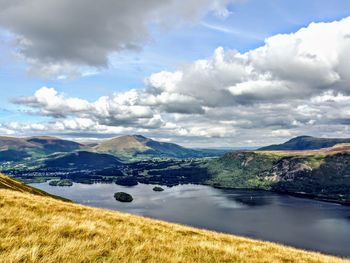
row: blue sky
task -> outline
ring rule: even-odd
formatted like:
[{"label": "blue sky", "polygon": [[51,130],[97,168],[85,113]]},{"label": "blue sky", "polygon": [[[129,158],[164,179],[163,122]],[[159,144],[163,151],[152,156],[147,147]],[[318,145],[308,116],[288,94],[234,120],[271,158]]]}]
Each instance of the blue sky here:
[{"label": "blue sky", "polygon": [[[133,49],[116,50],[108,54],[109,63],[108,67],[78,65],[80,70],[89,75],[63,79],[59,79],[55,76],[45,76],[28,73],[29,63],[26,56],[17,58],[14,54],[20,48],[13,43],[20,31],[18,25],[13,26],[12,20],[1,19],[2,14],[0,11],[0,50],[1,54],[0,63],[0,123],[19,122],[42,122],[55,120],[52,116],[40,114],[27,113],[22,111],[29,108],[27,104],[15,104],[10,101],[14,98],[24,96],[31,96],[42,87],[52,87],[59,93],[63,93],[68,97],[80,98],[92,102],[103,96],[110,96],[114,93],[124,92],[134,88],[141,89],[145,87],[144,79],[155,73],[163,71],[173,72],[200,59],[210,59],[213,55],[214,50],[219,47],[223,47],[225,51],[236,50],[242,54],[248,51],[264,46],[264,40],[272,35],[293,33],[313,22],[331,22],[346,18],[350,13],[350,2],[346,0],[340,0],[328,1],[324,0],[292,1],[265,0],[234,1],[224,5],[231,14],[226,17],[221,17],[208,10],[201,17],[182,22],[183,18],[179,17],[179,23],[165,26],[150,22],[147,26],[148,36],[139,46],[137,50]],[[182,141],[176,135],[174,141]],[[164,135],[158,135],[164,139]]]}]

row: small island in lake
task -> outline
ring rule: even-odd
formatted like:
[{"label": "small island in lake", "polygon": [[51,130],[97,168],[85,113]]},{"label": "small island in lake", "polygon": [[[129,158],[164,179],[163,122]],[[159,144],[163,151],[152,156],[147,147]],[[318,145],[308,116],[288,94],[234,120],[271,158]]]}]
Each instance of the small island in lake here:
[{"label": "small island in lake", "polygon": [[123,202],[131,202],[133,201],[133,197],[129,194],[124,192],[118,192],[114,194],[114,198],[118,201]]},{"label": "small island in lake", "polygon": [[71,180],[67,179],[62,179],[64,180],[54,180],[49,182],[49,185],[52,186],[58,186],[63,187],[68,186],[68,187],[73,185],[73,182]]},{"label": "small island in lake", "polygon": [[158,192],[164,191],[165,190],[161,187],[157,186],[153,188],[153,191]]}]

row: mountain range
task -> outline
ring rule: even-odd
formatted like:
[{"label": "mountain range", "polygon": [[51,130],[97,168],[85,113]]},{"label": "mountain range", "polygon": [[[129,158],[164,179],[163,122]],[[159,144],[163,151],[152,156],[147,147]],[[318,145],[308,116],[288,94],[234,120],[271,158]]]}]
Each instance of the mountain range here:
[{"label": "mountain range", "polygon": [[[128,135],[94,143],[88,143],[84,144],[76,142],[53,137],[42,136],[38,137],[19,138],[11,137],[0,137],[0,162],[19,161],[26,159],[41,157],[46,157],[51,154],[58,153],[71,153],[77,151],[82,151],[94,153],[109,154],[124,160],[129,160],[135,158],[150,158],[155,157],[178,158],[192,158],[216,156],[226,151],[202,150],[196,150],[183,147],[173,143],[161,142],[150,139],[140,135]],[[88,154],[83,155],[87,156]]]}]

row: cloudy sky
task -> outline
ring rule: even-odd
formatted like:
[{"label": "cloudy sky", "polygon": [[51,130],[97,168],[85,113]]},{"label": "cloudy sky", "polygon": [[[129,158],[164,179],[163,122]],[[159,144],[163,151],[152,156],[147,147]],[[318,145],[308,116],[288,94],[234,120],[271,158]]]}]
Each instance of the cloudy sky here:
[{"label": "cloudy sky", "polygon": [[126,134],[140,134],[153,138],[193,147],[218,147],[257,146],[281,142],[299,134],[330,137],[349,137],[350,113],[350,1],[346,0],[187,0],[185,5],[181,0],[99,0],[0,0],[0,135],[17,136],[52,135],[80,140],[100,139]]}]

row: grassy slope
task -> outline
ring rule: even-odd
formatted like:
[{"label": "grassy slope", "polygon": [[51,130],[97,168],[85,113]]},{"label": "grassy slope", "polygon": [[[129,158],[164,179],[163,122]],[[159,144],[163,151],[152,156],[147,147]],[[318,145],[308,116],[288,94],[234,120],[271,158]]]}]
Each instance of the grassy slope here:
[{"label": "grassy slope", "polygon": [[53,198],[65,201],[70,201],[64,198],[52,195],[49,194],[43,191],[26,185],[8,177],[1,174],[0,175],[0,189],[7,189],[20,192],[29,193],[36,195],[43,196],[53,197]]},{"label": "grassy slope", "polygon": [[106,210],[86,207],[49,198],[0,188],[0,262],[336,262],[350,262],[333,257],[326,256],[316,253],[307,252],[266,242],[256,241],[182,226]]},{"label": "grassy slope", "polygon": [[350,153],[350,144],[345,143],[343,144],[337,144],[331,147],[318,149],[314,150],[275,150],[257,151],[253,151],[258,154],[259,154],[283,156],[323,156],[332,155],[340,153]]}]

